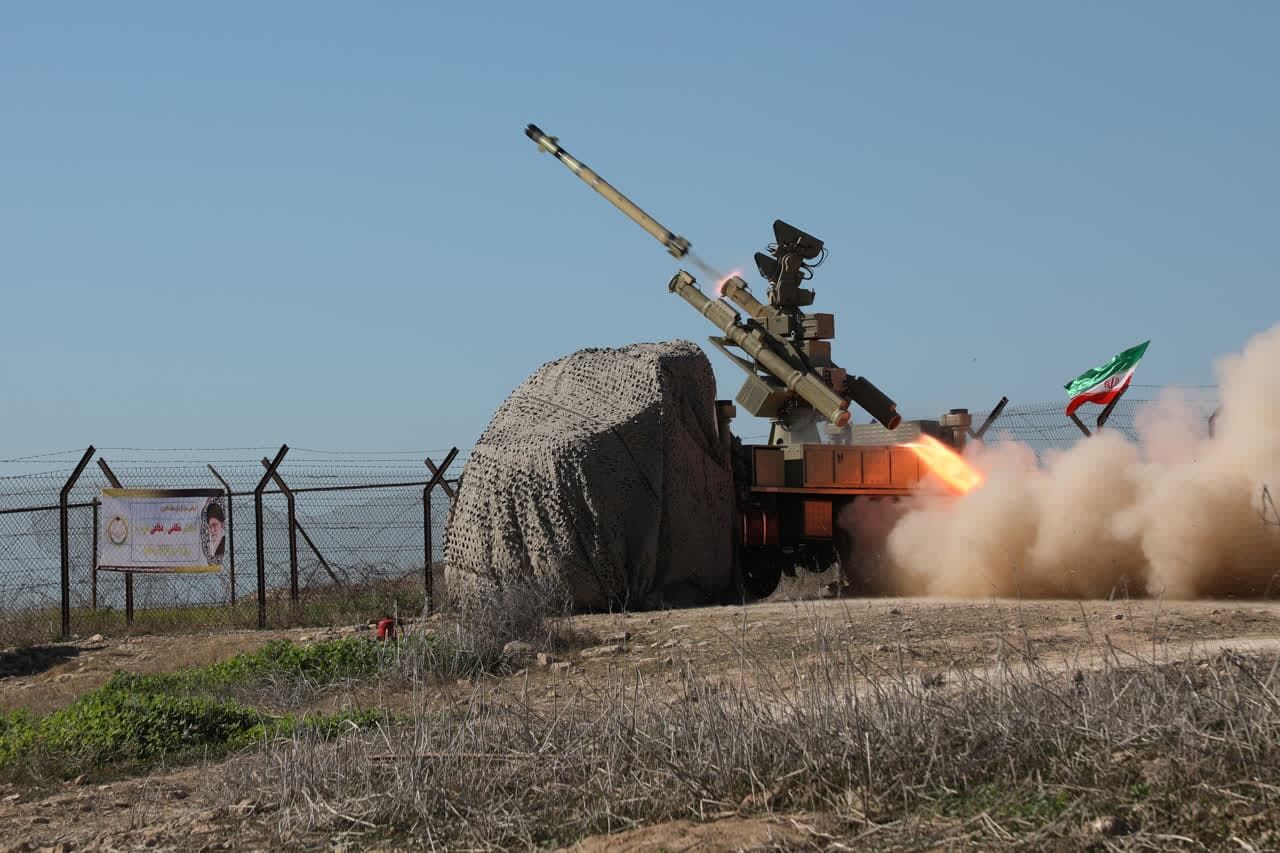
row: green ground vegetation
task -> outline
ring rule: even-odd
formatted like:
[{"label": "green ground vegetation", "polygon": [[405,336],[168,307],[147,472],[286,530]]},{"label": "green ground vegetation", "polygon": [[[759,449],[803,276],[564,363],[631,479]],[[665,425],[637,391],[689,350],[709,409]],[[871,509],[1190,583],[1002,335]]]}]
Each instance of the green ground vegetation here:
[{"label": "green ground vegetation", "polygon": [[429,655],[439,643],[427,636],[399,646],[374,643],[358,636],[306,645],[274,640],[258,650],[210,665],[151,675],[116,674],[108,683],[55,712],[40,717],[21,710],[0,715],[0,775],[15,778],[66,778],[89,772],[139,770],[157,763],[220,755],[254,742],[307,732],[327,737],[342,729],[372,725],[387,718],[381,711],[330,715],[268,712],[242,699],[266,688],[275,694],[283,687],[319,690],[356,679],[373,678],[394,671],[410,655]]}]

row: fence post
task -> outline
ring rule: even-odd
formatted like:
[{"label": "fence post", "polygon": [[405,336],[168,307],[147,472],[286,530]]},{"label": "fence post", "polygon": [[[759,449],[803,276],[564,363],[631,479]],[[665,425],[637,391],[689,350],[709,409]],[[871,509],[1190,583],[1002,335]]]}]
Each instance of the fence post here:
[{"label": "fence post", "polygon": [[433,525],[431,505],[431,495],[435,487],[440,484],[451,499],[455,496],[444,476],[458,453],[458,449],[453,447],[438,468],[429,457],[424,462],[432,474],[432,478],[424,488],[423,494],[424,514],[424,592],[426,600],[426,611],[429,615],[435,608],[432,570],[434,545],[433,540]]},{"label": "fence post", "polygon": [[[125,602],[126,626],[131,627],[134,622],[134,595],[133,572],[125,572]],[[113,488],[123,488],[122,483],[114,473],[104,458],[99,457],[97,464],[106,479]]]},{"label": "fence post", "polygon": [[[322,554],[302,524],[297,519],[293,506],[294,493],[285,483],[281,475],[277,471],[273,476],[274,481],[279,489],[287,495],[290,502],[291,524],[291,529],[296,530],[297,534],[301,536],[319,562],[336,586],[342,588],[343,584],[331,566]],[[291,558],[295,567],[294,571],[296,575],[296,539],[290,536]],[[261,462],[265,468],[271,463],[264,457]]]},{"label": "fence post", "polygon": [[233,511],[234,499],[230,485],[212,465],[207,465],[209,470],[222,486],[227,497],[227,532],[229,559],[230,566],[229,570],[230,604],[234,608],[236,601],[235,578],[235,557]]},{"label": "fence post", "polygon": [[60,639],[67,640],[70,636],[70,557],[69,534],[69,495],[95,451],[94,446],[89,446],[61,490],[59,502],[61,614]]},{"label": "fence post", "polygon": [[1109,418],[1117,404],[1127,391],[1127,387],[1123,389],[1110,401],[1099,415],[1096,421],[1096,429],[1100,431]]},{"label": "fence post", "polygon": [[[291,607],[296,611],[299,604],[299,585],[298,568],[296,499],[294,494],[284,483],[283,479],[276,474],[273,479],[286,497],[288,531],[288,539],[290,574],[290,597]],[[270,461],[264,458],[265,467],[270,468]]]},{"label": "fence post", "polygon": [[970,430],[969,433],[971,437],[978,440],[982,440],[985,434],[994,423],[998,419],[1009,402],[1008,396],[1003,396],[1000,400],[988,415],[984,421],[976,431]]},{"label": "fence post", "polygon": [[92,535],[91,590],[91,599],[92,611],[96,614],[98,607],[98,534],[100,501],[96,496],[92,501],[93,529]]},{"label": "fence post", "polygon": [[255,523],[258,588],[258,628],[266,629],[266,583],[263,520],[263,492],[288,451],[288,445],[283,443],[275,457],[270,462],[266,471],[254,490],[255,510]]},{"label": "fence post", "polygon": [[424,565],[424,591],[426,611],[429,615],[434,608],[433,599],[433,586],[432,571],[433,549],[431,501],[431,490],[428,486],[423,489],[423,517]]}]

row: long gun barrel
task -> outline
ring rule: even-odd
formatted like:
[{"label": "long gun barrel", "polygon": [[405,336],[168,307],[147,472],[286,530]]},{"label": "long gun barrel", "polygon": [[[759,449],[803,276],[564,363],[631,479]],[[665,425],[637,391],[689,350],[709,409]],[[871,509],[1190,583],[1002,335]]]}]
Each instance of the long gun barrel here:
[{"label": "long gun barrel", "polygon": [[758,329],[744,327],[740,322],[738,313],[727,303],[720,299],[711,299],[699,290],[693,277],[681,270],[669,283],[669,290],[682,298],[720,330],[724,337],[752,357],[762,367],[784,384],[787,389],[802,398],[831,423],[841,428],[850,421],[849,401],[837,394],[818,376],[811,371],[799,369],[771,348],[764,333]]},{"label": "long gun barrel", "polygon": [[669,253],[678,258],[682,258],[689,252],[690,244],[688,240],[672,233],[591,169],[573,157],[559,145],[557,139],[549,136],[536,126],[530,123],[525,130],[527,136],[542,149],[552,154],[575,174],[666,247]]}]

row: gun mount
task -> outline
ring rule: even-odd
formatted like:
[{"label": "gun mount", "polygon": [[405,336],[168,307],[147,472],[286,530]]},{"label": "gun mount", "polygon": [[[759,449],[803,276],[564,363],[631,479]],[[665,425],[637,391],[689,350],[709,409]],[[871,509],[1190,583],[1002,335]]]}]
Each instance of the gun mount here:
[{"label": "gun mount", "polygon": [[[878,590],[874,569],[853,563],[851,532],[835,522],[852,502],[899,501],[928,488],[929,466],[912,448],[933,439],[959,451],[969,436],[980,438],[1003,407],[1003,400],[976,433],[967,409],[953,409],[938,420],[919,420],[903,424],[894,401],[863,376],[849,374],[830,359],[836,323],[833,314],[804,311],[814,303],[815,291],[806,285],[827,255],[823,241],[779,219],[773,223],[775,241],[755,257],[757,268],[769,285],[765,302],[756,298],[740,275],[724,278],[693,255],[689,241],[674,234],[559,146],[557,140],[530,124],[525,133],[543,150],[550,153],[679,258],[686,258],[720,283],[716,297],[702,292],[692,274],[681,269],[667,287],[709,320],[719,333],[708,340],[748,375],[735,400],[749,414],[771,420],[769,445],[746,445],[730,434],[729,425],[737,410],[731,401],[717,401],[716,415],[726,465],[732,467],[735,490],[735,561],[746,595],[764,598],[774,591],[783,573],[794,575],[797,567],[821,572],[839,561],[844,584],[857,589]],[[852,402],[868,412],[879,423],[852,425],[849,409]]]},{"label": "gun mount", "polygon": [[[807,365],[797,351],[772,338],[761,324],[751,319],[743,324],[737,312],[723,300],[712,300],[700,291],[689,273],[681,271],[669,282],[669,290],[679,295],[715,325],[724,335],[709,339],[750,375],[737,400],[754,415],[765,415],[789,426],[785,411],[792,395],[801,400],[837,428],[844,428],[849,422],[848,401],[836,393],[818,373]],[[730,345],[735,346],[755,359],[750,362],[728,350]]]},{"label": "gun mount", "polygon": [[[760,272],[769,283],[767,305],[754,297],[742,277],[732,275],[721,284],[720,293],[747,313],[745,322],[722,300],[714,300],[724,309],[706,308],[689,296],[694,279],[683,271],[668,287],[686,299],[725,334],[709,340],[748,375],[736,399],[750,415],[771,419],[770,445],[819,442],[818,420],[827,420],[829,442],[847,444],[851,442],[849,403],[856,403],[890,431],[902,422],[894,401],[863,376],[850,375],[831,360],[831,341],[835,325],[834,315],[801,311],[814,302],[814,290],[801,287],[826,256],[822,241],[778,219],[773,225],[776,242],[770,246],[770,254],[757,253],[755,257]],[[751,356],[750,360],[730,351],[731,345]]]},{"label": "gun mount", "polygon": [[[895,429],[900,421],[895,402],[864,377],[850,375],[831,361],[829,340],[834,336],[834,315],[821,313],[807,314],[799,309],[813,304],[814,291],[801,286],[826,257],[824,242],[778,219],[773,225],[775,242],[769,246],[769,254],[757,253],[754,260],[769,284],[767,305],[757,301],[741,278],[733,275],[723,282],[719,291],[748,313],[745,324],[723,299],[711,299],[697,290],[694,277],[682,271],[670,284],[670,290],[681,295],[723,332],[709,340],[748,374],[737,400],[748,413],[772,421],[770,445],[820,441],[817,423],[827,420],[831,441],[849,443],[849,402],[857,403],[888,429]],[[524,132],[540,149],[552,155],[680,259],[690,255],[691,242],[673,233],[561,146],[558,140],[531,123]],[[730,351],[731,345],[750,355],[749,360]]]}]

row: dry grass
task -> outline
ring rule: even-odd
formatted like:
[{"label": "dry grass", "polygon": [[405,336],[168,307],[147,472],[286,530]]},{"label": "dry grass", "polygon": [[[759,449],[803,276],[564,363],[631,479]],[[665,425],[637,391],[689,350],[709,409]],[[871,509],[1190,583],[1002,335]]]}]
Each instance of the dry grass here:
[{"label": "dry grass", "polygon": [[752,679],[725,683],[686,666],[676,692],[625,670],[551,701],[520,691],[476,690],[450,709],[332,742],[302,735],[264,747],[255,765],[272,784],[262,797],[276,806],[280,833],[338,833],[446,848],[544,847],[676,818],[703,820],[739,814],[808,814],[814,845],[911,850],[920,846],[1194,848],[1275,849],[1280,837],[1280,660],[1229,653],[1175,663],[1121,656],[1108,646],[1098,648],[1098,668],[1083,673],[1012,656],[985,672],[868,672],[817,625],[817,657],[788,665],[752,660],[747,646],[739,649]]},{"label": "dry grass", "polygon": [[499,657],[508,642],[526,642],[540,650],[554,650],[582,645],[587,638],[577,636],[567,616],[573,611],[573,596],[563,580],[558,578],[534,578],[522,583],[508,582],[502,585],[464,590],[449,590],[442,611],[447,614],[447,629],[455,644],[486,658]]}]

